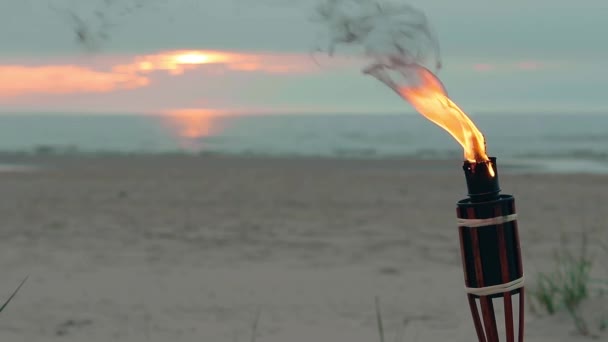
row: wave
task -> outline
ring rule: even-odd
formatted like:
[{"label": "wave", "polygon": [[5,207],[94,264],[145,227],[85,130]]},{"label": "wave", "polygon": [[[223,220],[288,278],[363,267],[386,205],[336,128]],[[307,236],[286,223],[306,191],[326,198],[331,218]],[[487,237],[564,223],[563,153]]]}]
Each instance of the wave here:
[{"label": "wave", "polygon": [[[84,148],[74,144],[66,145],[36,145],[30,148],[0,150],[0,156],[17,155],[44,156],[117,155],[143,154],[150,155],[180,154],[187,155],[205,154],[262,156],[279,157],[346,157],[393,158],[432,159],[462,159],[462,150],[446,148],[410,148],[394,145],[381,146],[372,144],[344,145],[333,146],[329,145],[316,145],[308,146],[265,144],[253,145],[245,141],[236,142],[231,140],[218,137],[218,140],[206,139],[209,144],[199,149],[174,148],[170,149],[96,149]],[[518,152],[500,149],[498,153],[492,154],[503,158],[528,160],[535,159],[559,159],[608,161],[608,151],[602,151],[595,149],[576,149],[556,151],[555,150]]]},{"label": "wave", "polygon": [[[202,137],[186,138],[167,128],[159,118],[136,116],[73,117],[65,116],[0,116],[0,155],[72,156],[95,155],[131,155],[135,154],[158,155],[174,154],[193,155],[204,154],[271,157],[314,157],[376,159],[391,158],[414,159],[462,159],[463,151],[449,135],[417,115],[321,115],[243,116],[218,119],[219,130]],[[608,135],[605,131],[608,121],[607,116],[555,115],[536,115],[532,114],[511,120],[506,116],[477,115],[474,119],[487,138],[489,155],[498,157],[503,166],[506,161],[512,165],[535,165],[541,163],[568,164],[587,169],[590,164],[599,165],[608,161]]]},{"label": "wave", "polygon": [[[428,149],[419,149],[411,151],[387,151],[379,148],[361,147],[339,147],[322,150],[303,150],[295,151],[287,149],[276,149],[272,150],[251,148],[231,149],[209,149],[196,151],[181,149],[157,151],[143,150],[85,150],[73,145],[67,146],[53,146],[43,145],[31,149],[9,150],[0,151],[0,156],[3,162],[10,162],[19,161],[29,157],[111,157],[138,156],[142,155],[151,156],[222,156],[272,158],[320,158],[374,160],[390,159],[433,160],[462,160],[462,151],[456,150]],[[510,154],[502,153],[498,155],[502,173],[577,173],[608,174],[608,153],[583,150],[572,150],[559,153],[540,153],[534,152],[528,153]],[[5,163],[0,165],[8,165],[14,171],[14,165]],[[0,172],[4,171],[0,166]]]},{"label": "wave", "polygon": [[608,152],[593,150],[574,150],[554,152],[532,152],[515,154],[514,156],[518,158],[529,159],[562,159],[581,160],[604,161],[608,161]]}]

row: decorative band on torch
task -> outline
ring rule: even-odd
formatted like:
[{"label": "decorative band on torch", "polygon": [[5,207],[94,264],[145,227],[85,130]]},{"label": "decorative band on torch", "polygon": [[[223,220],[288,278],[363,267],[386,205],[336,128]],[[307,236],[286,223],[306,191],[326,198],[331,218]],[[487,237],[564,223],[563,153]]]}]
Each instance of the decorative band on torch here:
[{"label": "decorative band on torch", "polygon": [[[524,286],[524,275],[514,280],[504,283],[481,287],[465,287],[466,292],[479,296],[485,296],[512,291]],[[477,228],[484,227],[490,229],[495,229],[500,225],[517,220],[517,214],[510,214],[512,215],[498,216],[487,219],[458,219],[458,227]],[[507,246],[497,246],[497,249],[503,248],[507,248]],[[516,272],[512,272],[512,274],[517,274]],[[503,241],[507,239],[503,239]],[[500,262],[499,258],[498,262]]]},{"label": "decorative band on torch", "polygon": [[470,294],[478,296],[486,296],[500,293],[509,292],[524,286],[524,281],[525,279],[522,275],[522,277],[508,283],[478,288],[473,288],[465,287],[465,291]]},{"label": "decorative band on torch", "polygon": [[[511,291],[523,287],[524,283],[524,278],[523,274],[520,278],[504,283],[481,287],[471,287],[465,286],[465,292],[479,296],[487,296]],[[493,229],[499,225],[502,225],[509,222],[515,221],[517,217],[517,214],[509,214],[511,215],[499,216],[487,219],[458,219],[458,227],[477,228],[488,228]],[[501,270],[501,272],[508,272],[508,270]]]},{"label": "decorative band on torch", "polygon": [[513,221],[517,219],[517,214],[512,214],[510,215],[494,217],[489,219],[457,219],[458,226],[464,226],[472,228],[475,227],[480,227],[501,224]]},{"label": "decorative band on torch", "polygon": [[[493,298],[504,298],[506,341],[511,342],[515,341],[512,295],[519,294],[519,322],[518,341],[523,341],[524,298],[523,293],[524,279],[515,205],[513,196],[500,194],[496,164],[496,159],[492,157],[489,161],[475,162],[465,161],[463,168],[467,182],[469,197],[458,202],[457,207],[458,226],[465,283],[465,288],[479,341],[492,342],[499,340],[493,303]],[[479,299],[482,315],[480,319],[477,303]]]}]

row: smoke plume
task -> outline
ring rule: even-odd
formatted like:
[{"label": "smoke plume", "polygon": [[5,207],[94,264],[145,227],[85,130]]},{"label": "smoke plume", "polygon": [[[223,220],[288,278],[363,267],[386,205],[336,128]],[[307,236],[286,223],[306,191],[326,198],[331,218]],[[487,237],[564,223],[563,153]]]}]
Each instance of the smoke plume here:
[{"label": "smoke plume", "polygon": [[393,1],[369,0],[328,0],[317,6],[313,20],[322,24],[325,28],[325,47],[319,46],[318,50],[326,52],[332,56],[340,46],[359,47],[372,62],[365,71],[375,70],[379,68],[396,69],[416,65],[423,66],[435,71],[441,69],[441,62],[440,51],[437,38],[424,13],[410,5]]},{"label": "smoke plume", "polygon": [[75,41],[86,50],[91,51],[97,51],[105,41],[109,40],[113,29],[121,23],[127,17],[135,13],[145,7],[154,4],[159,5],[162,0],[55,0],[51,0],[48,4],[49,8],[58,14],[60,19],[66,22],[74,34]]}]

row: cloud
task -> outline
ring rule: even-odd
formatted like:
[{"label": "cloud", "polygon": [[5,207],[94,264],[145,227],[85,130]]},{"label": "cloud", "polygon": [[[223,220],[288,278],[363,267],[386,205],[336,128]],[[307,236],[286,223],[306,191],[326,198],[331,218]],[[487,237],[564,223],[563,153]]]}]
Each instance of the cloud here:
[{"label": "cloud", "polygon": [[550,61],[542,62],[544,61],[527,60],[522,61],[518,61],[505,63],[476,63],[472,65],[472,69],[477,72],[488,72],[511,71],[535,71],[556,68],[562,67],[566,64],[562,62]]},{"label": "cloud", "polygon": [[247,53],[215,51],[211,50],[174,50],[153,54],[138,56],[129,64],[116,66],[112,70],[124,72],[147,73],[155,71],[166,71],[174,75],[179,75],[186,71],[206,65],[212,65],[221,66],[227,70],[286,74],[312,72],[318,69],[308,55],[298,54]]},{"label": "cloud", "polygon": [[536,70],[541,69],[547,67],[542,62],[534,61],[523,61],[516,64],[517,68],[521,70]]},{"label": "cloud", "polygon": [[25,66],[21,65],[0,65],[0,98],[12,97],[29,94],[63,94],[97,92],[110,92],[115,90],[132,89],[149,85],[149,79],[137,74],[130,74],[98,71],[83,67],[74,65]]},{"label": "cloud", "polygon": [[473,65],[473,69],[476,71],[481,72],[485,72],[494,70],[496,68],[495,65],[490,64],[486,63],[478,63]]},{"label": "cloud", "polygon": [[151,74],[155,72],[163,72],[173,75],[180,75],[190,70],[201,69],[211,74],[223,73],[227,71],[238,72],[293,75],[320,71],[309,55],[297,54],[248,53],[200,50],[171,50],[152,54],[136,55],[127,63],[114,63],[101,70],[90,65],[58,64],[37,66],[16,64],[0,65],[0,99],[36,94],[60,95],[82,93],[102,93],[146,87],[152,83]]}]

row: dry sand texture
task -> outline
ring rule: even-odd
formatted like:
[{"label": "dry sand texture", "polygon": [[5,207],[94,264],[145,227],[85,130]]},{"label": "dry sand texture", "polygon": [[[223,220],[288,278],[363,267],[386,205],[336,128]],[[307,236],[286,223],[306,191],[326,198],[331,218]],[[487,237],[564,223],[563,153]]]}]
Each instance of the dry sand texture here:
[{"label": "dry sand texture", "polygon": [[[260,310],[256,341],[328,341],[335,342],[378,341],[374,309],[374,296],[380,297],[388,342],[402,329],[404,341],[475,341],[474,332],[464,293],[456,224],[455,203],[467,192],[459,162],[405,161],[304,160],[202,157],[137,157],[118,158],[39,158],[28,161],[47,167],[37,172],[1,172],[0,289],[7,296],[26,274],[31,277],[0,319],[0,341],[249,341],[254,317]],[[502,191],[516,195],[526,274],[533,284],[536,272],[553,268],[553,249],[558,248],[562,233],[574,243],[585,230],[594,241],[606,238],[607,176],[501,174]],[[582,341],[567,314],[542,318],[528,313],[527,341]],[[596,276],[605,275],[607,255],[597,255]],[[595,316],[602,305],[596,304],[588,313]]]}]

